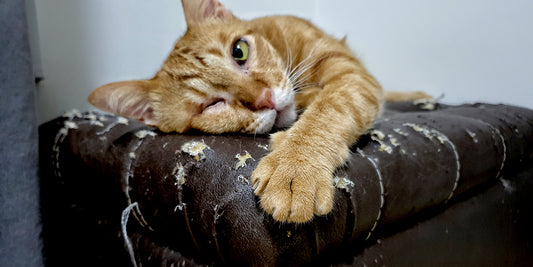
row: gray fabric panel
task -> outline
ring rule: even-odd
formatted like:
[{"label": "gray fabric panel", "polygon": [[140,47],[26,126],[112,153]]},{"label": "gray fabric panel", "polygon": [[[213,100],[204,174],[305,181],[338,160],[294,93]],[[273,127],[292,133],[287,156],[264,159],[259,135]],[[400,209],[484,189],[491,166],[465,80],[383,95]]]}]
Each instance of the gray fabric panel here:
[{"label": "gray fabric panel", "polygon": [[39,237],[40,233],[39,210],[37,135],[34,102],[35,89],[27,30],[24,0],[0,0],[0,7],[0,152],[0,227],[0,266],[42,266],[41,246]]}]

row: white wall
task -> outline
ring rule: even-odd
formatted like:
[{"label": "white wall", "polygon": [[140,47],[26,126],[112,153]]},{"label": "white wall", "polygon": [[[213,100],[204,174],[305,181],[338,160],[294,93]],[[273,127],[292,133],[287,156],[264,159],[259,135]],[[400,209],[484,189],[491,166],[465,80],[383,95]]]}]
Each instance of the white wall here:
[{"label": "white wall", "polygon": [[455,103],[480,101],[509,103],[533,108],[533,17],[533,1],[523,0],[458,0],[436,1],[419,0],[399,1],[351,1],[350,8],[342,8],[344,1],[336,0],[318,1],[319,9],[317,23],[329,31],[341,34],[347,32],[349,42],[384,87],[391,90],[424,90],[435,96],[445,94],[444,102]]},{"label": "white wall", "polygon": [[[533,7],[533,1],[473,0],[428,1],[420,0],[396,1],[287,0],[254,1],[250,0],[222,0],[238,17],[247,18],[271,14],[295,14],[312,20],[323,29],[339,37],[348,36],[348,42],[386,89],[397,90],[424,90],[435,96],[445,94],[444,102],[451,103],[483,101],[508,103],[533,108],[533,87],[529,80],[533,73],[533,20],[529,14]],[[102,84],[125,79],[148,78],[153,75],[185,28],[179,0],[146,1],[142,0],[35,0],[39,34],[42,70],[45,78],[38,86],[37,101],[39,122],[44,122],[72,108],[88,109],[87,97],[92,90]]]}]

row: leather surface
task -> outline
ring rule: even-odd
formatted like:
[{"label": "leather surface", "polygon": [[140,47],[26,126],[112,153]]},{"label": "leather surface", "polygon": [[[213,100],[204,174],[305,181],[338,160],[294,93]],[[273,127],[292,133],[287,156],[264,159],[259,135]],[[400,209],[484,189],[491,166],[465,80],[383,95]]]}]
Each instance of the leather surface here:
[{"label": "leather surface", "polygon": [[[427,110],[409,103],[389,105],[373,129],[352,148],[352,154],[346,165],[337,170],[335,204],[332,214],[316,218],[310,223],[298,225],[277,223],[260,209],[249,180],[252,171],[262,157],[267,154],[268,136],[210,135],[201,133],[165,134],[132,120],[102,114],[71,112],[40,127],[41,165],[43,176],[41,186],[43,209],[45,252],[49,263],[70,261],[65,255],[85,255],[86,263],[133,262],[142,266],[179,264],[236,265],[296,265],[377,263],[378,255],[386,255],[394,265],[394,257],[386,251],[400,251],[401,239],[381,251],[371,250],[387,240],[396,240],[396,232],[454,209],[454,203],[468,200],[480,194],[484,196],[502,178],[515,177],[531,164],[533,152],[533,111],[511,106],[482,104],[458,106],[439,106],[434,110]],[[123,232],[133,247],[131,254],[124,249]],[[467,209],[460,209],[458,217],[465,219]],[[449,223],[450,217],[443,216],[441,224]],[[111,247],[122,249],[110,252]],[[476,203],[481,209],[485,203]],[[121,225],[121,216],[127,220]],[[437,234],[427,229],[428,234]]]}]

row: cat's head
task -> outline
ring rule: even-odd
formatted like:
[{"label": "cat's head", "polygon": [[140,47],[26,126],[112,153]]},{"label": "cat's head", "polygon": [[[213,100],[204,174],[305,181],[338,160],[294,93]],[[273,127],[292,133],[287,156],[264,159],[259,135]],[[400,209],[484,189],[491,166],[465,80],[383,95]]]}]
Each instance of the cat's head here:
[{"label": "cat's head", "polygon": [[98,88],[91,93],[89,101],[100,109],[120,115],[138,119],[165,132],[184,132],[190,129],[196,129],[211,133],[233,132],[256,133],[264,133],[270,131],[274,126],[283,127],[289,126],[296,118],[293,89],[289,80],[287,63],[270,42],[260,35],[251,23],[238,19],[216,0],[182,0],[188,30],[178,41],[162,67],[152,79],[111,83]]}]

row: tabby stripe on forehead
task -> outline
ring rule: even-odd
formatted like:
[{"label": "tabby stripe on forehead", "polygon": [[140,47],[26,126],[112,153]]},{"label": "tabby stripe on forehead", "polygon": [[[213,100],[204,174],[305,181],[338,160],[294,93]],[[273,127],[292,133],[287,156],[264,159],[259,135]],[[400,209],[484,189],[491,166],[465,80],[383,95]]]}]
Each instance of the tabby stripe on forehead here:
[{"label": "tabby stripe on forehead", "polygon": [[220,90],[224,90],[225,92],[228,88],[228,84],[220,83],[212,81],[209,81],[209,84],[212,86],[210,87]]},{"label": "tabby stripe on forehead", "polygon": [[179,80],[183,81],[193,79],[201,78],[201,75],[198,73],[189,73],[181,74],[175,73],[165,69],[162,69],[163,72],[170,76],[175,80]]},{"label": "tabby stripe on forehead", "polygon": [[196,88],[190,88],[195,91],[193,92],[197,94],[196,96],[200,98],[203,98],[204,99],[209,97],[209,94],[205,92],[201,91]]},{"label": "tabby stripe on forehead", "polygon": [[185,54],[187,54],[191,52],[191,48],[187,47],[183,47],[179,49],[178,52]]},{"label": "tabby stripe on forehead", "polygon": [[207,68],[208,66],[207,62],[206,62],[204,57],[200,56],[195,53],[189,53],[192,51],[188,48],[184,48],[176,52],[172,52],[171,55],[172,57],[176,57],[188,63],[193,64],[197,67],[200,67]]},{"label": "tabby stripe on forehead", "polygon": [[218,36],[219,40],[221,44],[225,44],[228,43],[228,39],[229,37],[226,33],[222,32],[220,32]]},{"label": "tabby stripe on forehead", "polygon": [[173,62],[175,64],[179,64],[180,61],[175,59],[173,58],[178,58],[181,59],[182,62],[190,62],[189,57],[188,59],[187,54],[183,54],[178,52],[172,52],[171,55],[171,58],[170,57],[169,60],[172,59],[170,58],[174,59]]},{"label": "tabby stripe on forehead", "polygon": [[257,78],[254,80],[259,86],[259,88],[268,88],[268,83],[264,80],[261,78]]},{"label": "tabby stripe on forehead", "polygon": [[199,62],[204,68],[207,68],[208,66],[207,62],[206,62],[204,57],[196,55],[194,55],[194,57],[198,63]]},{"label": "tabby stripe on forehead", "polygon": [[191,73],[193,74],[187,74],[178,76],[183,80],[183,81],[192,79],[196,79],[201,78],[201,75],[196,73]]},{"label": "tabby stripe on forehead", "polygon": [[222,51],[218,50],[220,49],[215,48],[211,48],[206,51],[210,54],[221,57],[223,57],[223,55]]},{"label": "tabby stripe on forehead", "polygon": [[196,92],[201,94],[204,96],[212,95],[213,94],[213,90],[218,90],[225,91],[227,88],[227,84],[218,83],[204,79],[202,77],[201,73],[197,75],[186,75],[182,76],[181,80],[185,82],[185,83],[188,87]]}]

